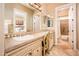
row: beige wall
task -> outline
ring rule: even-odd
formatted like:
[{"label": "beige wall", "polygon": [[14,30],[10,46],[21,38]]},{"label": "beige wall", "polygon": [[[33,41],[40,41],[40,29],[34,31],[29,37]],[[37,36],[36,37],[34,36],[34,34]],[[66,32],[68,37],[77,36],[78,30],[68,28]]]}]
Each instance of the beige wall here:
[{"label": "beige wall", "polygon": [[58,11],[58,16],[63,17],[69,16],[68,15],[69,11],[69,7],[68,9],[63,10],[59,12]]},{"label": "beige wall", "polygon": [[46,16],[41,16],[41,25],[40,23],[41,27],[41,30],[45,30],[48,26],[47,25],[47,20]]},{"label": "beige wall", "polygon": [[4,55],[4,43],[3,30],[3,10],[4,12],[3,8],[4,10],[4,5],[0,3],[0,55]]},{"label": "beige wall", "polygon": [[77,47],[79,50],[79,4],[77,4]]},{"label": "beige wall", "polygon": [[27,24],[27,31],[32,31],[33,29],[33,24],[32,26],[33,22],[32,23],[33,19],[32,17],[33,15],[33,11],[30,9],[20,4],[14,4],[8,3],[10,4],[5,4],[5,19],[8,19],[13,20],[13,9],[16,8],[21,10],[27,13],[27,20],[26,18]]}]

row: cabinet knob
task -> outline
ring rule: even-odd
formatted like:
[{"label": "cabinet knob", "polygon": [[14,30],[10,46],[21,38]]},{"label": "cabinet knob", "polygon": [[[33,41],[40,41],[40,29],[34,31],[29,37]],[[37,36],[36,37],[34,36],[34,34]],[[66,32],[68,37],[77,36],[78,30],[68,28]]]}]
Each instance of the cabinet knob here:
[{"label": "cabinet knob", "polygon": [[31,51],[29,54],[30,55],[32,55]]},{"label": "cabinet knob", "polygon": [[37,52],[39,51],[38,49]]}]

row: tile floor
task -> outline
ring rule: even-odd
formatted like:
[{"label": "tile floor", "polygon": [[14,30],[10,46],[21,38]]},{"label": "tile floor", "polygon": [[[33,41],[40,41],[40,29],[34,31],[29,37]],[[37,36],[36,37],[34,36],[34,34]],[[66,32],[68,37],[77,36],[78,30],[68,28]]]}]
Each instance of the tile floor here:
[{"label": "tile floor", "polygon": [[49,54],[46,55],[49,56],[79,56],[79,51],[77,50],[72,49],[70,43],[69,45],[68,41],[66,41],[60,40],[57,46],[54,46],[49,53]]}]

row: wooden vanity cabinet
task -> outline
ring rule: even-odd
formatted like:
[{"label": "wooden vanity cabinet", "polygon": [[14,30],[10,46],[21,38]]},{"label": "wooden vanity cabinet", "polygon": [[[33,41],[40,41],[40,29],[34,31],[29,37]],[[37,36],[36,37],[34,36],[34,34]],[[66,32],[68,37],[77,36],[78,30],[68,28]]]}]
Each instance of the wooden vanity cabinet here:
[{"label": "wooden vanity cabinet", "polygon": [[44,39],[42,43],[43,49],[42,47],[43,52],[43,56],[47,55],[54,45],[55,43],[55,32],[53,31],[49,31],[49,32],[45,37],[44,35]]},{"label": "wooden vanity cabinet", "polygon": [[5,53],[6,56],[41,56],[42,54],[42,43],[41,45],[42,39],[38,39],[38,40],[32,42],[28,44],[16,49],[9,52]]},{"label": "wooden vanity cabinet", "polygon": [[42,53],[44,57],[48,52],[49,46],[49,34],[48,34],[44,36],[44,38],[42,42],[42,52],[44,53]]},{"label": "wooden vanity cabinet", "polygon": [[55,32],[53,30],[51,33],[50,31],[49,38],[49,50],[51,50],[51,49],[55,44]]}]

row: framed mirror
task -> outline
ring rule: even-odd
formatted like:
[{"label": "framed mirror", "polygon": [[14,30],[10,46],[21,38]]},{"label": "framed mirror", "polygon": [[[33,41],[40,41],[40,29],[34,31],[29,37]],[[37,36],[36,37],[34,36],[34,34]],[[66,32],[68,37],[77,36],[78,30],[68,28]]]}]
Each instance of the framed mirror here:
[{"label": "framed mirror", "polygon": [[16,9],[14,9],[14,22],[13,20],[14,26],[14,32],[26,32],[27,31],[26,22],[26,13],[23,11]]}]

